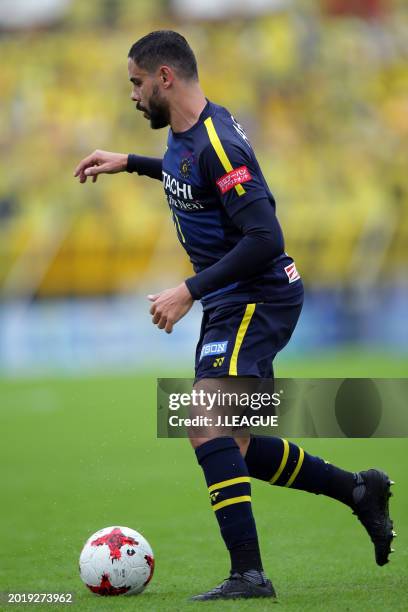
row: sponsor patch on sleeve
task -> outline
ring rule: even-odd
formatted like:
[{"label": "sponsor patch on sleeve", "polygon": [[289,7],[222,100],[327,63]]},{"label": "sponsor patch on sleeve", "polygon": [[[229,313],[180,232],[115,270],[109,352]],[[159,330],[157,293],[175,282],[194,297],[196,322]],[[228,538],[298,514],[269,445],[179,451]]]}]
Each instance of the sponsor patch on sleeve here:
[{"label": "sponsor patch on sleeve", "polygon": [[233,188],[237,185],[250,181],[252,177],[246,165],[232,170],[218,179],[216,183],[222,194],[224,194]]},{"label": "sponsor patch on sleeve", "polygon": [[289,280],[289,283],[295,282],[296,280],[300,279],[300,275],[297,270],[294,262],[284,268]]}]

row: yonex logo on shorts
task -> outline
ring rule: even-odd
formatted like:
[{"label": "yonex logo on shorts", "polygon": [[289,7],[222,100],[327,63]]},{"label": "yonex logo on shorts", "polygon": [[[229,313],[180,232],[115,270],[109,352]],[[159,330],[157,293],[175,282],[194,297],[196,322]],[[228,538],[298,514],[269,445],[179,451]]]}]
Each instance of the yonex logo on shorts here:
[{"label": "yonex logo on shorts", "polygon": [[220,342],[214,342],[203,345],[201,352],[200,359],[206,356],[217,355],[227,352],[228,341],[222,341]]}]

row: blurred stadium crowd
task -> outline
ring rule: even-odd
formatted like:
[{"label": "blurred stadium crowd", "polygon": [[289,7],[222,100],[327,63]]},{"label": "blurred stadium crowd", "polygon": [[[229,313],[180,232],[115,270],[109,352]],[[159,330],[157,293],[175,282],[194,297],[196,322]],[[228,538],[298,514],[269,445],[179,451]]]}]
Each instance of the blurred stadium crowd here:
[{"label": "blurred stadium crowd", "polygon": [[405,277],[408,261],[407,143],[408,131],[408,19],[405,2],[386,3],[388,11],[374,19],[327,10],[333,2],[294,2],[256,18],[197,22],[179,21],[166,2],[129,2],[125,0],[84,3],[76,0],[70,4],[64,18],[52,26],[27,29],[2,29],[0,36],[1,69],[0,74],[0,283],[3,299],[19,297],[102,295],[133,291],[147,284],[159,288],[164,276],[180,280],[191,269],[176,241],[160,185],[155,181],[128,175],[101,178],[95,185],[80,186],[72,177],[77,160],[96,148],[161,156],[165,146],[165,132],[151,132],[148,123],[135,113],[129,94],[126,59],[131,42],[154,28],[173,28],[185,34],[197,54],[202,83],[209,98],[228,107],[246,129],[278,204],[278,214],[286,234],[286,248],[297,260],[300,271],[310,286],[398,283]]}]

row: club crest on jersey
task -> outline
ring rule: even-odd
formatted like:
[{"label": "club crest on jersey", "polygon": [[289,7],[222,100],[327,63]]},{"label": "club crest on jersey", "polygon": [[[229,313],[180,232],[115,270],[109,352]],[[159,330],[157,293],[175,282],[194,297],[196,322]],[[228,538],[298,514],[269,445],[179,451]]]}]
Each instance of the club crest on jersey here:
[{"label": "club crest on jersey", "polygon": [[207,356],[223,354],[227,351],[228,341],[219,341],[217,342],[213,342],[203,345],[201,352],[200,359]]},{"label": "club crest on jersey", "polygon": [[300,275],[297,270],[294,262],[293,263],[285,267],[284,269],[287,275],[289,280],[289,284],[296,281],[296,280],[300,279]]},{"label": "club crest on jersey", "polygon": [[222,194],[224,194],[233,188],[237,185],[251,180],[252,178],[247,166],[242,166],[232,170],[217,180],[216,183]]},{"label": "club crest on jersey", "polygon": [[192,166],[192,162],[191,158],[186,157],[181,160],[180,167],[179,166],[180,173],[183,178],[189,178],[191,171]]}]

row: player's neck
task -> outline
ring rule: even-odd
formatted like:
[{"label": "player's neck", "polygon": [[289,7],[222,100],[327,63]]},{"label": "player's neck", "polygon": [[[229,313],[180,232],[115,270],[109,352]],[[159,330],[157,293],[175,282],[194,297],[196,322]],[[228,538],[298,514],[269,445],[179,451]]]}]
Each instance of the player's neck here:
[{"label": "player's neck", "polygon": [[171,112],[171,119],[170,124],[172,131],[176,133],[186,131],[196,124],[201,114],[207,103],[207,101],[203,93],[199,84],[197,84],[180,89],[177,96],[172,105]]}]

